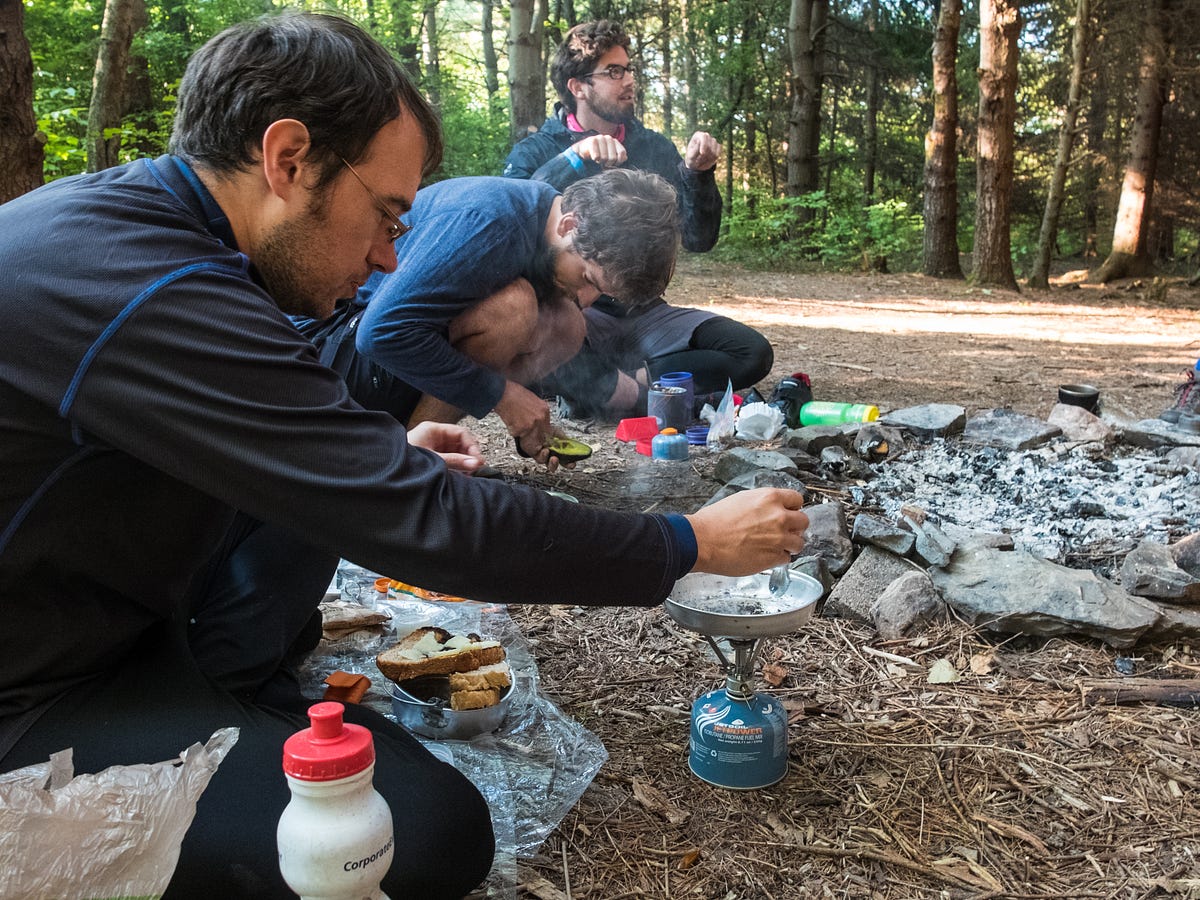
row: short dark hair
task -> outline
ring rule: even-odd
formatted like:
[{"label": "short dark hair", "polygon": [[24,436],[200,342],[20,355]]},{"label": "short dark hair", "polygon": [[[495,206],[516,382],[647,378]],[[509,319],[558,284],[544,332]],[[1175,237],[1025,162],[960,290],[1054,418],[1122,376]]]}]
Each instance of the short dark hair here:
[{"label": "short dark hair", "polygon": [[585,259],[593,261],[599,266],[614,297],[630,309],[642,306],[661,296],[672,278],[679,242],[680,228],[675,189],[662,177],[654,173],[617,168],[573,183],[562,192],[561,210],[575,214],[574,249]]},{"label": "short dark hair", "polygon": [[628,51],[630,46],[630,38],[620,23],[607,20],[579,24],[568,31],[556,52],[550,68],[551,82],[568,112],[575,113],[577,102],[567,87],[568,81],[573,78],[578,79],[593,72],[597,61],[616,45]]},{"label": "short dark hair", "polygon": [[361,28],[342,16],[288,10],[234,25],[210,39],[190,59],[179,89],[177,109],[169,150],[188,161],[220,173],[242,170],[253,163],[268,125],[288,117],[306,124],[320,172],[318,187],[328,184],[341,168],[339,157],[354,163],[361,160],[368,144],[382,126],[406,113],[413,116],[426,141],[425,175],[441,165],[443,137],[436,115],[389,52]]}]

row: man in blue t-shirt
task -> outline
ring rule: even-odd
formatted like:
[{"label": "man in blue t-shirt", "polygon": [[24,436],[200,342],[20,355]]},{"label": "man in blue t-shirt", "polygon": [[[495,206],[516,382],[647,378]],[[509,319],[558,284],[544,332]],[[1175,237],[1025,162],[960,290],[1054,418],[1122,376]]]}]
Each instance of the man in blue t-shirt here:
[{"label": "man in blue t-shirt", "polygon": [[331,321],[298,323],[345,376],[358,402],[386,410],[404,423],[455,422],[466,413],[481,418],[494,409],[526,454],[547,462],[546,446],[553,434],[547,402],[526,387],[572,358],[582,345],[587,330],[582,312],[604,293],[633,308],[659,296],[671,278],[679,238],[675,192],[665,180],[650,173],[615,170],[573,183],[562,195],[545,183],[486,177],[450,179],[419,190],[405,221],[411,230],[396,242],[398,268],[390,274],[377,273]]}]

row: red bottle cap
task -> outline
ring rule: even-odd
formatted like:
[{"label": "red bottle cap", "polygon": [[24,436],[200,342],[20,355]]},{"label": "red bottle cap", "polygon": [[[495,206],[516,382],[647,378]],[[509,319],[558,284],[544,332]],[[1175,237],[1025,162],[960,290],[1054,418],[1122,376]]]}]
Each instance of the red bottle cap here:
[{"label": "red bottle cap", "polygon": [[304,781],[330,781],[357,774],[372,764],[375,758],[372,733],[366,728],[357,724],[343,722],[344,707],[340,702],[328,701],[314,704],[308,711],[311,727],[298,732],[287,739],[283,749],[283,770],[288,775]]}]

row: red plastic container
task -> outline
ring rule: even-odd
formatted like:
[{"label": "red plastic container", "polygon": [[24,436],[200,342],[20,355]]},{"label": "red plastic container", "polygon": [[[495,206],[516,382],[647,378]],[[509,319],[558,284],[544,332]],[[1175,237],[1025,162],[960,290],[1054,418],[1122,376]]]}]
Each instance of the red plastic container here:
[{"label": "red plastic container", "polygon": [[648,441],[658,434],[659,430],[656,418],[652,416],[639,417],[622,419],[618,424],[615,434],[616,439],[622,441],[639,441],[644,439]]}]

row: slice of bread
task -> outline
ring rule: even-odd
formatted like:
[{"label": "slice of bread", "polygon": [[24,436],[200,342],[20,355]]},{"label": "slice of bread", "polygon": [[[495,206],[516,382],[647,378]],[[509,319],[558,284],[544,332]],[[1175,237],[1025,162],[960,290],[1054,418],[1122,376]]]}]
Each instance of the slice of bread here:
[{"label": "slice of bread", "polygon": [[453,673],[449,675],[449,684],[452,692],[484,690],[490,688],[504,689],[511,685],[511,670],[506,660],[490,665],[486,665],[472,671],[460,673]]},{"label": "slice of bread", "polygon": [[451,694],[451,710],[458,711],[481,709],[496,705],[500,700],[504,690],[497,688],[486,688],[479,690],[472,690],[456,691]]},{"label": "slice of bread", "polygon": [[484,641],[477,635],[456,635],[437,627],[418,628],[392,647],[377,655],[376,662],[382,674],[391,680],[396,682],[427,675],[444,675],[471,671],[500,662],[505,658],[505,651],[498,641]]}]

